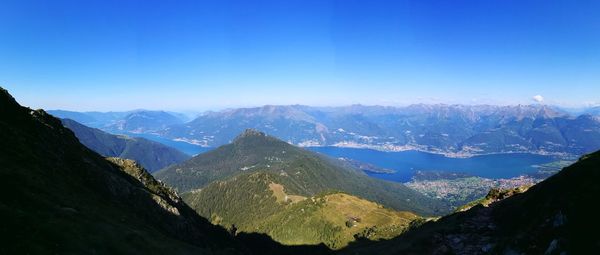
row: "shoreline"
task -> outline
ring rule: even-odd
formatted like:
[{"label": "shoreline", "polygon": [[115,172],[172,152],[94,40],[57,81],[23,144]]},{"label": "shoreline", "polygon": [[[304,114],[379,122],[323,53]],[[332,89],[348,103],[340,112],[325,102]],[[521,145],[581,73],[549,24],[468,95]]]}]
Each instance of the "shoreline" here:
[{"label": "shoreline", "polygon": [[[376,145],[362,144],[347,142],[337,142],[339,143],[328,145],[321,145],[313,143],[305,144],[301,143],[292,145],[302,148],[317,148],[330,147],[339,148],[362,149],[368,149],[383,152],[394,152],[415,151],[443,156],[449,158],[470,158],[480,156],[484,156],[506,154],[530,154],[544,156],[551,156],[560,159],[574,160],[580,157],[582,155],[576,155],[568,153],[560,152],[536,151],[509,151],[480,153],[475,153],[476,150],[470,151],[448,152],[449,151],[434,150],[423,148],[426,146],[416,145],[404,145],[400,146],[394,145]],[[216,148],[219,146],[209,146],[206,142],[198,143],[200,142],[189,139],[175,138],[166,138],[176,142],[181,142],[205,148]]]},{"label": "shoreline", "polygon": [[573,154],[558,152],[536,151],[509,151],[497,152],[481,153],[459,152],[448,152],[433,150],[429,150],[421,148],[410,146],[398,146],[392,149],[385,148],[389,146],[371,145],[345,145],[336,144],[332,145],[323,145],[301,146],[298,147],[305,148],[321,148],[328,147],[339,148],[362,149],[368,149],[383,152],[394,152],[415,151],[432,154],[439,155],[449,158],[470,158],[480,156],[484,156],[506,154],[530,154],[544,156],[550,156],[555,157],[559,159],[568,159],[572,160],[581,157]]}]

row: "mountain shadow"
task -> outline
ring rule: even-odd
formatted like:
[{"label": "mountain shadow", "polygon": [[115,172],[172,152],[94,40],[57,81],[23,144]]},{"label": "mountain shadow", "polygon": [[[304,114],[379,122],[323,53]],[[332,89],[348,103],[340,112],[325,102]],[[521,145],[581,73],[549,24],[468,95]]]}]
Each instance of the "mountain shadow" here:
[{"label": "mountain shadow", "polygon": [[0,254],[89,253],[112,254],[116,253],[151,254],[164,253],[193,254],[237,254],[245,252],[243,247],[222,228],[214,226],[191,210],[173,190],[156,181],[135,163],[125,160],[107,160],[78,142],[74,134],[57,119],[41,110],[32,110],[21,106],[2,88],[0,94],[0,166],[0,185],[4,188],[0,195],[0,214],[4,221],[0,230],[5,245],[0,246]]},{"label": "mountain shadow", "polygon": [[168,166],[185,161],[191,157],[176,149],[157,142],[148,140],[144,138],[124,136],[125,135],[114,135],[95,128],[88,127],[70,119],[62,119],[62,124],[73,132],[80,142],[89,148],[102,155],[108,157],[118,157],[135,160],[146,169],[153,172]]},{"label": "mountain shadow", "polygon": [[365,241],[355,242],[340,254],[369,254],[374,251],[389,254],[591,254],[600,250],[600,235],[596,231],[600,225],[594,205],[600,196],[600,150],[591,154],[581,157],[579,161],[570,166],[566,167],[557,174],[533,186],[523,193],[491,191],[486,200],[497,201],[485,206],[480,204],[466,211],[452,214],[433,222],[429,222],[395,239],[378,242]]}]

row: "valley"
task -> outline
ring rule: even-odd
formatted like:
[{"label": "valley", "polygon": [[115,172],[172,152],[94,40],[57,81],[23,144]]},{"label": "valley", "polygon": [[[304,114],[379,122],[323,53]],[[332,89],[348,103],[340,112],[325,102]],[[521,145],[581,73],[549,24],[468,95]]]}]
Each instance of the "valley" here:
[{"label": "valley", "polygon": [[[377,157],[373,155],[389,152],[331,147],[301,148],[257,130],[247,129],[227,144],[163,168],[152,175],[134,161],[120,158],[104,158],[83,146],[79,141],[100,152],[117,148],[119,143],[133,138],[115,136],[68,120],[59,121],[41,110],[35,111],[19,106],[6,91],[2,91],[2,133],[6,140],[20,139],[18,152],[6,150],[2,160],[10,167],[2,172],[52,196],[46,197],[35,191],[21,198],[39,210],[15,212],[6,208],[21,207],[21,202],[10,200],[2,206],[2,213],[11,217],[20,217],[20,224],[26,224],[36,215],[46,215],[58,210],[68,219],[77,221],[79,225],[60,221],[47,225],[42,224],[44,233],[54,233],[54,224],[71,230],[58,236],[53,241],[65,245],[52,247],[55,252],[79,250],[68,239],[71,233],[80,233],[80,226],[102,228],[103,222],[130,229],[122,238],[141,238],[140,243],[149,242],[143,237],[152,232],[154,249],[163,251],[237,254],[286,253],[314,254],[349,253],[367,254],[374,250],[384,250],[392,253],[410,251],[437,253],[433,248],[449,251],[485,251],[512,249],[535,251],[539,249],[505,241],[492,230],[505,219],[492,216],[520,203],[519,194],[531,196],[534,201],[552,199],[543,194],[566,188],[565,178],[578,178],[582,174],[593,175],[597,172],[573,173],[578,168],[590,168],[598,157],[594,154],[582,157],[577,163],[538,155],[522,154],[497,154],[492,157],[502,163],[529,166],[530,173],[516,177],[490,179],[473,175],[468,171],[427,170],[421,163],[448,165],[435,160],[450,161],[473,160],[455,164],[461,166],[486,166],[485,156],[462,159],[411,151],[414,158],[397,161],[398,156]],[[530,213],[539,223],[545,217],[569,217],[580,212],[556,211],[563,201],[558,199],[544,216]],[[562,249],[577,250],[589,243],[574,248],[567,242],[542,238],[528,241]],[[399,163],[413,162],[411,181],[407,182],[382,177],[408,173],[400,167]],[[541,223],[531,231],[542,231],[565,241],[578,234],[563,235]],[[104,230],[98,237],[87,236],[79,241],[102,252],[107,251],[92,244],[95,237],[106,240],[113,230]],[[51,169],[43,180],[30,179],[30,173],[36,169]],[[112,239],[111,249],[130,252],[137,244],[119,245]],[[108,215],[121,215],[121,223],[110,223],[113,219],[97,214],[97,210]],[[30,157],[37,160],[29,163],[11,162],[10,158]],[[500,231],[530,231],[519,224],[514,230],[500,227]],[[574,189],[584,189],[597,193],[588,183]],[[44,242],[31,248],[45,250],[50,248]],[[70,178],[66,180],[58,178],[56,172],[67,173]],[[151,218],[162,220],[151,223],[155,228],[144,228]],[[44,203],[58,203],[57,209],[47,208]],[[385,168],[353,158],[382,163]],[[49,180],[61,184],[59,188],[45,184]],[[24,250],[20,239],[12,249]],[[456,223],[466,230],[452,232]],[[496,172],[491,175],[510,175],[516,172]],[[422,239],[441,229],[443,234]],[[329,156],[315,152],[326,148]],[[481,221],[488,225],[488,229],[480,228]],[[88,201],[82,205],[72,201]],[[568,192],[559,196],[573,196]],[[94,192],[107,194],[99,197]],[[132,213],[144,216],[135,218]],[[57,150],[47,149],[57,145]],[[62,126],[74,129],[74,133]],[[134,208],[129,202],[136,201]],[[466,242],[466,246],[455,243]]]},{"label": "valley", "polygon": [[435,198],[449,203],[454,208],[458,208],[468,203],[479,199],[483,197],[492,189],[509,189],[521,187],[529,187],[544,180],[547,177],[536,177],[524,175],[508,179],[491,179],[474,176],[448,179],[446,178],[424,179],[413,178],[413,180],[404,184],[409,187],[429,197]]},{"label": "valley", "polygon": [[[391,150],[376,148],[335,144],[334,146],[303,147],[307,149],[331,157],[341,159],[350,167],[359,169],[372,178],[402,183],[408,187],[428,197],[446,204],[452,208],[456,208],[484,196],[492,188],[513,188],[521,186],[530,186],[543,180],[571,162],[576,157],[572,155],[543,155],[539,153],[510,153],[502,152],[479,155],[456,155],[448,151],[443,153],[437,152],[433,153],[420,150]],[[208,153],[216,149],[211,147],[206,147],[209,143],[190,142],[186,139],[174,139],[165,137],[163,132],[151,128],[168,121],[159,119],[156,125],[151,118],[145,118],[146,123],[135,122],[138,130],[154,130],[150,132],[137,132],[104,128],[114,133],[147,138],[159,142],[167,144],[193,155],[200,153]],[[266,123],[275,123],[279,121],[290,122],[285,119],[277,120],[284,114],[290,114],[293,109],[305,109],[298,106],[294,107],[270,106],[270,108],[259,108],[267,112],[260,112],[259,116],[267,116]],[[97,125],[108,127],[114,127],[115,123],[126,123],[126,119],[121,119],[132,114],[109,114],[118,118],[100,118],[96,113],[83,120],[89,121],[90,117],[104,119],[104,124],[93,123]],[[255,162],[247,165],[239,165],[240,169],[253,171],[269,165],[268,163],[259,164]],[[436,178],[423,179],[418,173],[442,173]],[[368,109],[379,109],[374,107],[354,106],[352,112]],[[465,174],[464,178],[444,178],[451,173]],[[252,118],[256,118],[254,109],[246,109],[246,113]],[[280,158],[275,154],[263,156],[270,157],[271,162]],[[208,183],[220,179],[207,179]],[[71,111],[70,116],[79,116]],[[220,136],[210,136],[213,140]],[[249,118],[245,115],[237,118]],[[538,108],[522,108],[530,110]],[[211,114],[219,116],[219,112]],[[332,111],[340,111],[340,109],[333,109]],[[177,114],[168,119],[173,119]]]},{"label": "valley", "polygon": [[328,0],[127,1],[5,0],[0,4],[0,255],[90,254],[191,255],[552,255],[599,254],[600,248],[598,205],[600,189],[600,1],[464,1],[382,0],[360,1]]},{"label": "valley", "polygon": [[450,158],[435,154],[426,153],[418,151],[394,152],[384,152],[366,149],[327,147],[312,147],[311,150],[325,154],[332,157],[351,158],[360,162],[366,162],[383,166],[394,172],[371,171],[365,170],[366,174],[374,178],[404,183],[409,187],[429,197],[441,200],[448,203],[455,208],[485,196],[491,188],[507,189],[533,185],[549,177],[564,167],[569,165],[574,161],[566,160],[559,160],[555,157],[532,154],[498,154],[477,156],[468,158]]}]

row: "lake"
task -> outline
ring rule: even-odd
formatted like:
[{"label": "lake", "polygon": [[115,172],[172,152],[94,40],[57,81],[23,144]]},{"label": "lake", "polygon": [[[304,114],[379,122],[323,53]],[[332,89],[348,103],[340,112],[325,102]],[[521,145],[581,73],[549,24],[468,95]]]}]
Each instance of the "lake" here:
[{"label": "lake", "polygon": [[450,158],[442,155],[416,151],[386,152],[368,149],[347,148],[333,147],[309,147],[310,150],[328,155],[334,157],[345,157],[373,164],[380,167],[392,169],[397,172],[392,174],[374,173],[366,173],[370,176],[382,179],[399,182],[406,182],[410,181],[414,172],[418,170],[431,170],[457,172],[467,173],[476,176],[491,178],[507,178],[516,177],[522,174],[536,172],[534,165],[542,164],[552,162],[557,160],[555,157],[542,155],[523,153],[498,154],[484,155],[467,158]]},{"label": "lake", "polygon": [[[416,151],[386,152],[368,149],[329,147],[309,147],[310,150],[328,155],[335,158],[344,157],[353,159],[385,168],[393,169],[397,172],[392,174],[375,173],[367,172],[368,175],[376,178],[399,182],[406,182],[410,181],[414,172],[418,170],[431,170],[467,173],[476,176],[491,178],[509,178],[536,171],[535,165],[556,161],[556,157],[533,154],[521,153],[483,155],[467,158],[450,158],[442,155]],[[141,137],[168,145],[190,155],[195,155],[213,149],[183,142],[175,141],[155,135],[149,134],[126,133],[125,135],[136,137]]]},{"label": "lake", "polygon": [[141,137],[150,140],[158,142],[163,144],[177,149],[189,155],[193,156],[213,149],[209,147],[203,147],[185,142],[179,141],[174,141],[170,139],[161,137],[157,135],[150,134],[136,133],[120,132],[120,134],[126,135],[132,137]]}]

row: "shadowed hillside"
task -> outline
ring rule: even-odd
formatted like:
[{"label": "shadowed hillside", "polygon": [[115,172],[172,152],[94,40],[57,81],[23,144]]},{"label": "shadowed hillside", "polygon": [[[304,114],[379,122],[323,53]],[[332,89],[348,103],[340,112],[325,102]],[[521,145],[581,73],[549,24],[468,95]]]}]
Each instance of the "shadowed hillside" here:
[{"label": "shadowed hillside", "polygon": [[33,110],[19,106],[6,90],[0,89],[0,165],[0,181],[5,192],[0,193],[0,214],[5,221],[0,229],[4,245],[0,246],[0,253],[7,254],[72,253],[93,253],[108,254],[123,253],[234,254],[242,252],[241,246],[222,229],[214,226],[199,216],[183,202],[175,192],[154,180],[149,174],[131,161],[116,159],[109,161],[79,143],[71,131],[63,127],[60,121],[41,110]]},{"label": "shadowed hillside", "polygon": [[557,174],[521,193],[522,190],[492,191],[481,205],[477,205],[466,211],[453,214],[434,222],[430,222],[393,240],[378,242],[359,242],[344,250],[342,254],[369,254],[374,251],[390,254],[483,254],[487,253],[498,254],[591,254],[600,250],[600,236],[596,231],[600,226],[600,222],[596,216],[595,203],[600,195],[600,151],[582,157],[579,161],[561,171]]},{"label": "shadowed hillside", "polygon": [[122,135],[113,135],[97,129],[88,127],[70,119],[61,119],[63,125],[73,131],[81,143],[85,145],[89,148],[102,155],[108,157],[118,157],[136,160],[146,169],[153,172],[173,164],[183,162],[191,157],[181,152],[174,148],[169,147],[160,143],[137,137],[130,137]]}]

